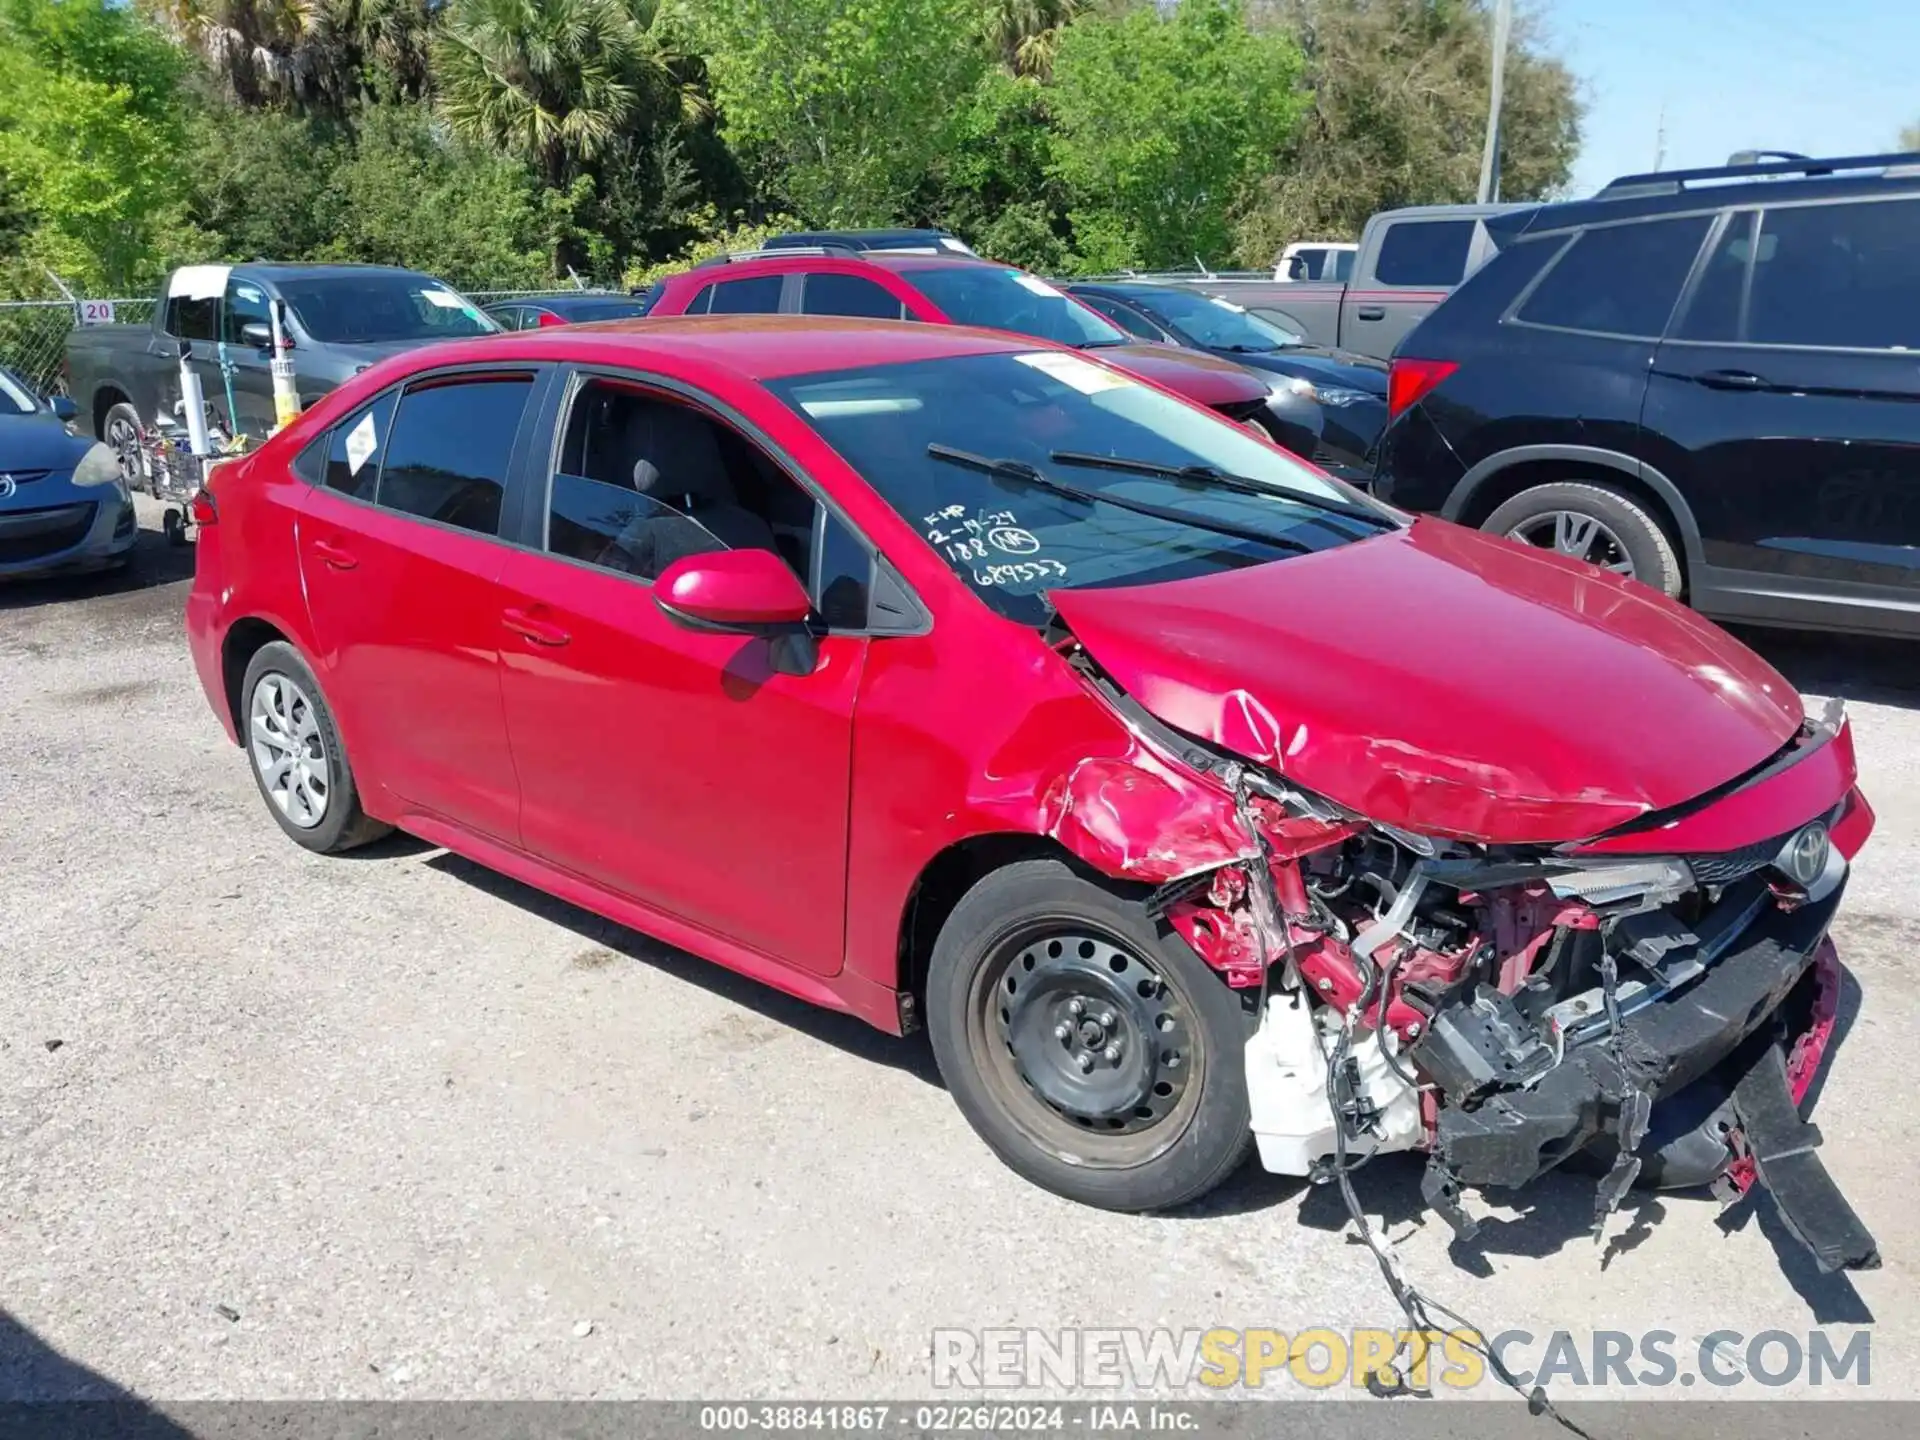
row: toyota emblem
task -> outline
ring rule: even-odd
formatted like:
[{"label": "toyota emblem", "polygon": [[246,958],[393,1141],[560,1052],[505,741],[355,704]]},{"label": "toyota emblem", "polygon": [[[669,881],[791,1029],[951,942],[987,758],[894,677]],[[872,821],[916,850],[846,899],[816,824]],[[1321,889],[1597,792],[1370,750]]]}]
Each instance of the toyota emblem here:
[{"label": "toyota emblem", "polygon": [[12,475],[7,473],[0,473],[0,500],[11,498],[16,491],[17,485]]}]

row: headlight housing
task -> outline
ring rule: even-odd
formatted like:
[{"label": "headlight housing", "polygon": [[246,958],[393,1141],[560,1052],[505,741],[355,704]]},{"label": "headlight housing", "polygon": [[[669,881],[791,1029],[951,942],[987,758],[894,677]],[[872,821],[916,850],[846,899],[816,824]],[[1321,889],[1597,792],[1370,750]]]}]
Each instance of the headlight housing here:
[{"label": "headlight housing", "polygon": [[1341,407],[1381,399],[1365,391],[1351,388],[1323,385],[1315,386],[1318,399],[1322,404],[1334,407]]},{"label": "headlight housing", "polygon": [[103,443],[95,443],[74,469],[71,483],[84,487],[122,484],[118,458],[113,449]]}]

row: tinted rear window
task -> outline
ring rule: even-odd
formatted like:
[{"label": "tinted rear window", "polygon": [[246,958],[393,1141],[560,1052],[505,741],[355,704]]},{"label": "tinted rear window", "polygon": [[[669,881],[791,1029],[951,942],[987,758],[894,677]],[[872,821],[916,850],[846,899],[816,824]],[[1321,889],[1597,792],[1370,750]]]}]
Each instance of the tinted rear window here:
[{"label": "tinted rear window", "polygon": [[1464,276],[1475,230],[1474,220],[1398,221],[1389,223],[1375,267],[1375,280],[1384,285],[1449,287],[1459,283]]},{"label": "tinted rear window", "polygon": [[748,314],[777,313],[780,308],[784,275],[773,274],[719,282],[705,288],[689,308],[690,313],[741,313]]},{"label": "tinted rear window", "polygon": [[387,443],[376,498],[381,506],[489,536],[497,533],[512,446],[531,387],[531,375],[512,375],[434,382],[409,390],[404,396]]},{"label": "tinted rear window", "polygon": [[1692,216],[1594,228],[1575,236],[1527,300],[1516,317],[1524,323],[1623,336],[1657,338],[1662,334],[1709,225],[1709,216]]}]

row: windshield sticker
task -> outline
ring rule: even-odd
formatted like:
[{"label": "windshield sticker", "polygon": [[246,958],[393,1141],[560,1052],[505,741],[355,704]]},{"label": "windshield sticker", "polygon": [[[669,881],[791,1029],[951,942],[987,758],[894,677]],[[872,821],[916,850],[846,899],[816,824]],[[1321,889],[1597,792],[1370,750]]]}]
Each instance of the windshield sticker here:
[{"label": "windshield sticker", "polygon": [[1213,304],[1234,313],[1245,314],[1245,307],[1226,299],[1218,297],[1208,297]]},{"label": "windshield sticker", "polygon": [[350,474],[356,475],[377,448],[378,441],[373,414],[368,412],[346,437],[345,448],[350,468]]},{"label": "windshield sticker", "polygon": [[999,563],[973,567],[972,578],[975,585],[984,588],[1029,585],[1052,579],[1064,579],[1068,568],[1058,560],[1042,559],[1033,561]]},{"label": "windshield sticker", "polygon": [[441,308],[466,311],[470,309],[466,302],[450,291],[441,289],[427,289],[420,292],[428,303]]},{"label": "windshield sticker", "polygon": [[1037,295],[1053,298],[1065,298],[1062,292],[1039,278],[1017,271],[1009,271],[1009,275],[1023,288]]},{"label": "windshield sticker", "polygon": [[1031,352],[1013,356],[1015,360],[1043,373],[1083,394],[1091,395],[1132,385],[1132,381],[1078,355],[1046,352]]}]

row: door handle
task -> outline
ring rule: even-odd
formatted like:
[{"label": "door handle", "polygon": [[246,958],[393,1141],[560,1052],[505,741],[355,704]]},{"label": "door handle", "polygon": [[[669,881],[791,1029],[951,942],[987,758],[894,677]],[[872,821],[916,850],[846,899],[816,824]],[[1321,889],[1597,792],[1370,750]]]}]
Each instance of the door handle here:
[{"label": "door handle", "polygon": [[1723,369],[1704,372],[1692,377],[1699,383],[1710,388],[1725,390],[1754,390],[1766,388],[1768,382],[1763,377],[1748,371],[1732,369]]},{"label": "door handle", "polygon": [[326,540],[316,540],[313,544],[313,550],[328,567],[338,570],[351,570],[357,566],[357,560],[346,550]]},{"label": "door handle", "polygon": [[555,647],[567,644],[571,638],[568,632],[555,625],[536,619],[520,608],[509,608],[502,613],[502,623],[511,631],[534,643],[546,646]]},{"label": "door handle", "polygon": [[1385,319],[1386,311],[1383,306],[1364,306],[1357,309],[1356,313],[1357,319],[1369,321],[1377,321]]}]

